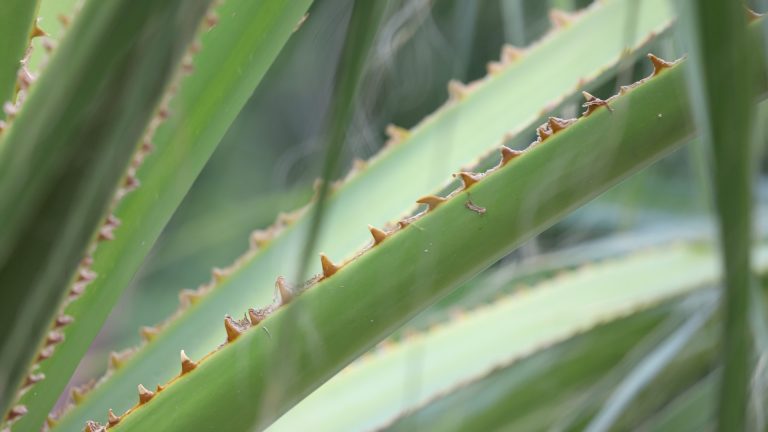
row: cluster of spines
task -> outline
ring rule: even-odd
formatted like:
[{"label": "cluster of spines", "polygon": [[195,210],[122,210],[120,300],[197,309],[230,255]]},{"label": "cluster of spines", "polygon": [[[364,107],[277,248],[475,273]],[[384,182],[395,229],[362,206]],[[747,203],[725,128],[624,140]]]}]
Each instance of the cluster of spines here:
[{"label": "cluster of spines", "polygon": [[[461,186],[444,197],[428,195],[418,199],[416,203],[426,206],[425,210],[415,215],[400,220],[392,229],[384,230],[368,225],[373,240],[351,259],[341,264],[334,263],[327,255],[320,253],[321,273],[299,287],[289,285],[281,275],[275,282],[275,294],[270,305],[263,308],[249,308],[245,318],[237,320],[227,314],[224,318],[224,325],[226,340],[219,348],[235,341],[250,328],[257,326],[278,309],[321,281],[331,277],[356,258],[435,209],[453,197],[469,189],[489,175],[505,166],[514,159],[524,154],[527,150],[514,150],[502,145],[500,149],[500,160],[498,164],[483,173],[460,172],[453,175],[461,181]],[[582,106],[586,109],[581,117],[587,117],[598,109],[604,107],[608,110],[612,110],[609,103],[678,62],[665,62],[654,55],[648,54],[655,69],[651,75],[630,86],[624,87],[620,93],[604,101],[584,92],[585,101]],[[537,139],[529,146],[530,150],[575,123],[578,119],[563,119],[551,117],[537,129]],[[200,364],[191,360],[182,349],[181,354],[181,373],[164,386],[158,386],[157,393],[176,379],[194,370]],[[156,394],[139,385],[139,404],[124,414],[125,415],[147,402]],[[109,412],[110,425],[118,423],[121,417]],[[93,422],[88,423],[104,427]]]},{"label": "cluster of spines", "polygon": [[[52,356],[56,346],[64,340],[64,327],[73,322],[74,318],[64,312],[68,305],[79,298],[85,291],[88,284],[98,276],[93,270],[93,255],[99,243],[114,240],[116,230],[122,222],[112,213],[124,196],[139,187],[140,183],[137,176],[137,171],[145,159],[154,149],[152,140],[158,127],[171,116],[169,106],[178,89],[179,81],[194,71],[192,58],[201,49],[200,42],[193,41],[182,61],[179,71],[163,96],[155,115],[151,120],[137,150],[135,152],[124,177],[113,198],[109,214],[104,220],[88,250],[87,254],[80,262],[65,302],[61,306],[61,311],[54,320],[48,335],[35,360],[27,377],[17,395],[17,399],[22,397],[32,386],[45,378],[45,374],[37,372],[41,362]],[[26,67],[27,54],[19,72],[19,94],[17,98],[17,105],[23,101],[23,93],[34,80]],[[118,368],[135,352],[134,347],[120,352],[111,352],[109,359],[109,372]],[[95,386],[95,382],[89,382],[84,385],[73,387],[70,392],[70,400],[76,404],[82,401],[86,392]],[[19,404],[11,409],[6,418],[6,424],[10,426],[27,412],[26,406]],[[211,10],[205,16],[203,25],[208,30],[218,23],[217,15]],[[70,18],[61,14],[58,19],[65,29],[69,26]],[[54,43],[47,37],[42,44],[48,52],[52,51]],[[37,37],[46,35],[36,24],[30,37]],[[47,421],[47,427],[52,427],[55,423],[55,418],[52,414]],[[142,332],[148,339],[152,334],[152,330],[148,329]],[[0,133],[5,124],[0,121]]]}]

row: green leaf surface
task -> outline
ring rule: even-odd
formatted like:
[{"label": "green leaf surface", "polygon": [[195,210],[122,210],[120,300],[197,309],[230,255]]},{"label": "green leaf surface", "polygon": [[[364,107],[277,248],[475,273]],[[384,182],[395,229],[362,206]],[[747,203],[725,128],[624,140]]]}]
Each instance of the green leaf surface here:
[{"label": "green leaf surface", "polygon": [[[681,66],[664,72],[612,101],[612,111],[602,108],[585,117],[491,173],[465,191],[461,191],[435,209],[388,236],[383,242],[357,256],[338,271],[314,284],[285,307],[280,308],[259,325],[205,358],[194,370],[174,380],[152,400],[124,417],[115,429],[140,430],[151,426],[166,430],[184,430],[192,427],[213,428],[226,421],[232,431],[265,427],[344,366],[426,307],[539,231],[613,185],[671,151],[693,132]],[[469,202],[486,210],[478,212],[467,206]],[[183,403],[184,416],[173,415]]]},{"label": "green leaf surface", "polygon": [[[17,73],[21,65],[21,61],[29,44],[30,36],[34,23],[35,14],[39,5],[39,0],[4,0],[2,13],[0,13],[0,105],[15,100],[15,94],[17,86]],[[6,119],[6,114],[0,106],[0,121]]]},{"label": "green leaf surface", "polygon": [[[331,195],[329,199],[325,228],[319,239],[317,251],[324,251],[336,259],[350,256],[370,238],[364,226],[369,223],[379,227],[401,215],[409,214],[416,199],[445,185],[451,173],[477,160],[478,156],[493,149],[508,131],[531,131],[540,115],[539,109],[559,102],[575,92],[581,79],[606,78],[624,51],[622,17],[627,13],[629,1],[608,1],[596,5],[567,27],[560,29],[530,48],[523,57],[474,87],[465,97],[450,103],[424,121]],[[120,413],[135,403],[137,383],[152,387],[165,382],[176,374],[179,349],[185,349],[192,358],[200,358],[221,342],[221,332],[210,323],[219,322],[226,313],[237,314],[246,305],[263,305],[270,301],[275,277],[296,275],[302,249],[309,227],[309,218],[304,217],[285,229],[266,246],[246,258],[235,271],[225,276],[207,296],[167,326],[164,332],[147,345],[104,383],[88,395],[84,403],[68,413],[61,423],[75,427],[92,418],[102,418],[109,407]],[[665,0],[646,1],[638,16],[638,35],[628,42],[633,49],[645,44],[652,33],[656,34],[667,28],[671,15]],[[585,45],[592,47],[589,51],[580,50]]]},{"label": "green leaf surface", "polygon": [[[537,408],[529,386],[518,386],[514,396],[497,399],[480,394],[497,394],[486,385],[500,379],[495,371],[596,325],[648,308],[668,299],[717,282],[718,273],[713,251],[680,245],[585,267],[521,291],[491,305],[478,308],[451,322],[417,336],[406,336],[404,341],[349,366],[310,395],[271,426],[270,431],[304,430],[310,427],[320,430],[369,430],[381,428],[403,412],[429,403],[481,377],[486,384],[468,394],[451,396],[453,403],[441,403],[440,414],[425,415],[433,421],[411,419],[402,423],[402,430],[414,430],[429,424],[436,429],[441,423],[448,429],[462,419],[466,420],[465,429],[488,430],[488,425],[473,424],[471,419],[490,421],[491,416],[479,413],[497,409],[502,421],[525,417]],[[605,366],[591,367],[592,361],[556,360],[560,366],[551,365],[552,381],[561,384],[567,377],[577,382],[587,382],[605,373]],[[588,345],[599,345],[598,361],[613,361],[640,339],[628,337],[618,344],[596,337]],[[519,384],[522,374],[511,371],[512,381]],[[768,268],[768,248],[763,251],[763,266]],[[558,392],[569,393],[563,386],[551,385]],[[555,395],[547,394],[537,400],[556,399]],[[509,403],[519,403],[518,409],[513,411]],[[418,386],[406,385],[412,380],[418,380]],[[547,383],[539,383],[536,387],[547,388]],[[535,378],[525,378],[525,382],[534,383]],[[604,346],[615,349],[602,352]]]},{"label": "green leaf surface", "polygon": [[[43,76],[33,87],[18,117],[0,143],[0,227],[0,297],[0,412],[4,412],[30,364],[38,345],[65,295],[67,286],[108,208],[119,180],[158,101],[210,1],[206,0],[156,2],[119,0],[106,4],[93,0],[83,10]],[[168,28],[174,32],[173,37],[167,37]]]},{"label": "green leaf surface", "polygon": [[[122,198],[113,213],[122,223],[114,232],[114,241],[100,243],[93,256],[92,270],[98,275],[87,287],[78,300],[67,305],[62,313],[77,318],[63,330],[66,342],[56,349],[52,358],[41,364],[40,372],[46,375],[46,392],[27,392],[21,400],[31,412],[23,419],[22,426],[42,423],[113,307],[143,261],[155,241],[230,125],[294,30],[311,1],[229,0],[217,9],[219,23],[201,37],[202,50],[194,57],[194,73],[183,80],[170,106],[170,116],[157,130],[153,139],[154,151],[146,157],[136,173],[140,186]],[[174,41],[166,28],[160,37],[169,43]],[[63,50],[62,46],[56,52],[57,57]]]}]

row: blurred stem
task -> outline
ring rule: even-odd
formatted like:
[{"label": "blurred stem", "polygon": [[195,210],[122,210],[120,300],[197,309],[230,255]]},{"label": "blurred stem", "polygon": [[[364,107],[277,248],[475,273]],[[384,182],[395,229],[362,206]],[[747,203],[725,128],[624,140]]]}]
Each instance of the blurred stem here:
[{"label": "blurred stem", "polygon": [[340,163],[343,147],[356,103],[356,97],[367,59],[376,34],[389,1],[355,0],[350,20],[347,29],[344,45],[336,72],[334,87],[325,133],[326,152],[322,172],[322,183],[318,192],[316,204],[313,210],[311,227],[301,259],[296,281],[304,280],[311,255],[316,245],[327,203],[327,197],[329,193],[330,179],[336,177],[340,171]]},{"label": "blurred stem", "polygon": [[750,248],[751,234],[751,195],[752,165],[750,161],[751,136],[755,94],[753,64],[747,49],[746,15],[740,2],[701,2],[689,0],[681,3],[681,23],[688,36],[692,66],[690,70],[690,94],[693,102],[695,119],[705,145],[710,151],[714,181],[714,202],[718,217],[722,259],[724,270],[724,367],[719,396],[719,431],[745,430],[751,357],[749,322]]}]

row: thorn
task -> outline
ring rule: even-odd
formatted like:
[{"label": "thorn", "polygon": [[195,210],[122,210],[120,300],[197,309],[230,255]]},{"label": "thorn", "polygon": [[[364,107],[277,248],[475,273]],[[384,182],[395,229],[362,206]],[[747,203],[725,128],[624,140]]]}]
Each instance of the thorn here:
[{"label": "thorn", "polygon": [[514,150],[509,148],[505,146],[502,146],[500,152],[501,150],[501,166],[503,166],[513,159],[523,154],[523,151]]},{"label": "thorn", "polygon": [[145,139],[142,143],[141,150],[145,152],[146,153],[151,153],[154,149],[155,148],[153,143],[149,139]]},{"label": "thorn", "polygon": [[168,119],[170,115],[170,113],[167,107],[163,106],[161,106],[158,110],[157,115],[160,120],[160,121],[164,121]]},{"label": "thorn", "polygon": [[244,330],[232,318],[230,315],[226,315],[224,319],[224,324],[227,335],[227,342],[232,342],[238,338],[242,334]]},{"label": "thorn", "polygon": [[31,73],[25,67],[21,67],[18,72],[17,77],[20,89],[24,90],[28,89],[35,80]]},{"label": "thorn", "polygon": [[13,103],[9,102],[5,102],[3,106],[3,110],[6,115],[9,119],[14,119],[18,112],[18,109]]},{"label": "thorn", "polygon": [[416,202],[420,204],[426,204],[428,207],[428,212],[434,209],[442,203],[447,199],[439,196],[432,195],[428,195],[418,199]]},{"label": "thorn", "polygon": [[62,314],[57,317],[54,323],[54,328],[60,328],[65,326],[73,322],[74,318],[71,316]]},{"label": "thorn", "polygon": [[137,385],[139,397],[139,402],[140,404],[144,404],[148,402],[154,397],[155,393],[151,391],[146,388],[141,384]]},{"label": "thorn", "polygon": [[64,334],[58,331],[54,330],[49,332],[46,341],[46,346],[56,345],[64,340]]},{"label": "thorn", "polygon": [[468,92],[467,86],[459,81],[455,80],[450,80],[447,87],[450,101],[451,100],[457,101],[461,100],[467,96]]},{"label": "thorn", "polygon": [[40,351],[37,358],[37,362],[40,362],[49,358],[53,355],[54,351],[54,346],[48,346]]},{"label": "thorn", "polygon": [[601,106],[605,106],[610,112],[614,110],[609,106],[607,102],[601,99],[596,97],[585,91],[582,91],[582,94],[586,101],[582,106],[586,108],[586,110],[583,114],[585,117],[589,115]]},{"label": "thorn", "polygon": [[78,275],[77,282],[87,282],[91,281],[97,277],[96,273],[86,268],[81,268]]},{"label": "thorn", "polygon": [[9,411],[6,417],[6,421],[10,422],[23,416],[28,412],[27,407],[24,405],[16,405]]},{"label": "thorn", "polygon": [[132,349],[128,349],[121,352],[111,351],[109,358],[109,369],[114,370],[120,368],[131,355],[132,355],[133,351]]},{"label": "thorn", "polygon": [[113,214],[108,215],[108,216],[106,220],[106,224],[113,227],[117,227],[121,225],[121,221]]},{"label": "thorn", "polygon": [[321,264],[322,268],[324,277],[329,277],[336,273],[341,267],[335,264],[329,259],[327,255],[320,253]]},{"label": "thorn", "polygon": [[186,354],[184,350],[180,350],[181,368],[181,375],[188,373],[195,369],[197,367],[197,363],[191,360]]},{"label": "thorn", "polygon": [[256,326],[265,319],[266,319],[268,315],[268,311],[265,309],[259,309],[249,308],[248,312],[248,316],[252,326]]},{"label": "thorn", "polygon": [[154,327],[148,326],[143,326],[140,330],[140,335],[144,340],[148,342],[151,341],[159,334],[160,330]]},{"label": "thorn", "polygon": [[290,302],[293,298],[293,293],[285,280],[284,276],[279,276],[276,280],[275,284],[276,290],[280,300],[280,304],[286,304]]},{"label": "thorn", "polygon": [[219,268],[214,267],[212,270],[212,276],[213,280],[217,283],[220,283],[228,273],[224,270]]},{"label": "thorn", "polygon": [[566,128],[576,121],[573,119],[563,119],[555,117],[549,117],[548,121],[549,127],[553,134],[554,134]]},{"label": "thorn", "polygon": [[46,424],[48,428],[52,428],[55,427],[58,422],[52,415],[48,415],[46,418]]},{"label": "thorn", "polygon": [[215,12],[211,11],[205,15],[205,23],[208,27],[209,29],[212,28],[218,24],[219,19],[218,15]]},{"label": "thorn", "polygon": [[482,176],[478,174],[475,174],[467,172],[460,172],[452,176],[459,177],[463,184],[464,189],[467,189],[476,183],[481,180]]},{"label": "thorn", "polygon": [[179,293],[179,301],[182,306],[187,306],[196,304],[203,296],[199,291],[190,289],[182,289]]},{"label": "thorn", "polygon": [[112,409],[108,409],[108,422],[109,426],[113,426],[117,425],[120,421],[120,416],[115,415]]},{"label": "thorn", "polygon": [[538,127],[536,131],[537,135],[537,141],[539,142],[543,142],[552,135],[552,132],[550,128],[548,123],[545,123]]},{"label": "thorn", "polygon": [[186,59],[182,62],[181,69],[184,74],[191,75],[194,71],[194,65],[192,60],[190,59]]},{"label": "thorn", "polygon": [[30,35],[30,39],[37,38],[35,37],[47,36],[47,35],[43,29],[39,26],[40,18],[37,18],[33,27]]},{"label": "thorn", "polygon": [[25,381],[24,387],[27,387],[35,384],[45,379],[45,374],[41,373],[39,373],[33,374],[35,373],[28,375]]},{"label": "thorn", "polygon": [[373,225],[368,225],[369,230],[374,240],[374,245],[377,245],[382,242],[387,238],[388,234],[384,231],[372,226]]},{"label": "thorn", "polygon": [[502,64],[509,64],[521,58],[525,52],[523,49],[514,46],[509,44],[505,44],[502,48],[500,57]]},{"label": "thorn", "polygon": [[392,144],[397,144],[401,142],[406,139],[410,134],[409,130],[392,124],[388,124],[385,129],[385,133]]},{"label": "thorn", "polygon": [[549,18],[551,23],[554,28],[558,29],[566,27],[570,25],[574,21],[573,15],[569,13],[559,9],[551,9],[549,12]]},{"label": "thorn", "polygon": [[98,234],[98,240],[101,241],[109,241],[114,240],[114,232],[113,234],[114,227],[108,224],[101,227]]},{"label": "thorn", "polygon": [[140,186],[140,182],[136,177],[135,175],[127,175],[124,182],[124,187],[128,190],[134,190]]},{"label": "thorn", "polygon": [[86,422],[86,426],[85,427],[84,432],[105,432],[106,428],[99,423],[94,421],[90,420]]},{"label": "thorn", "polygon": [[165,386],[158,384],[156,386],[156,392],[154,393],[158,393],[164,390],[165,388]]},{"label": "thorn", "polygon": [[251,233],[250,240],[251,246],[255,248],[260,248],[266,246],[272,239],[272,235],[270,231],[266,230],[256,230]]},{"label": "thorn", "polygon": [[654,69],[652,76],[656,76],[664,70],[673,66],[677,63],[675,62],[669,62],[662,59],[658,57],[651,53],[647,54],[648,59],[652,62]]},{"label": "thorn", "polygon": [[58,20],[64,29],[68,28],[71,22],[69,16],[63,14],[59,14],[57,17]]},{"label": "thorn", "polygon": [[83,401],[85,397],[85,393],[77,387],[73,387],[70,392],[71,399],[76,403],[74,404],[79,404]]},{"label": "thorn", "polygon": [[504,68],[504,64],[503,64],[499,62],[491,61],[486,64],[486,66],[487,74],[491,75],[495,75],[502,72]]}]

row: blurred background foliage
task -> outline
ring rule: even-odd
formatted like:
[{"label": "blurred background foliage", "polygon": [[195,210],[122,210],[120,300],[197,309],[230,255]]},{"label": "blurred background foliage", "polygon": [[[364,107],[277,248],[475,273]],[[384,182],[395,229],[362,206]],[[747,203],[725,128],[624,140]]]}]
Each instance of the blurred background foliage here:
[{"label": "blurred background foliage", "polygon": [[[79,383],[104,371],[109,352],[138,343],[137,325],[152,325],[165,319],[177,306],[179,289],[196,287],[210,278],[210,268],[228,265],[247,248],[250,231],[270,225],[280,211],[291,211],[305,204],[312,195],[314,181],[320,174],[325,150],[320,139],[333,88],[334,71],[343,41],[353,0],[316,0],[303,27],[288,43],[193,186],[92,347],[73,381]],[[524,47],[540,38],[551,26],[548,14],[551,7],[573,10],[585,7],[590,1],[552,0],[397,0],[398,11],[384,23],[365,78],[349,141],[343,150],[342,164],[346,173],[355,158],[367,159],[384,144],[384,127],[389,123],[411,128],[447,99],[446,83],[452,78],[467,82],[485,76],[487,61],[497,59],[503,42]],[[695,141],[582,208],[494,266],[512,275],[522,285],[558,271],[679,239],[711,239],[713,234],[710,182],[702,146]],[[484,283],[482,291],[461,289],[414,320],[413,328],[423,328],[436,320],[435,310],[457,304],[470,308],[498,297],[497,288],[510,284]],[[596,96],[610,96],[622,85],[648,74],[650,66],[644,61],[626,65],[620,74],[597,91]],[[764,186],[768,172],[765,121],[768,110],[764,105],[759,113],[760,183]],[[665,58],[679,57],[675,35],[668,35],[656,41],[650,50]],[[49,29],[55,26],[56,10],[41,10]],[[768,200],[765,186],[758,189],[758,207],[763,207]],[[563,113],[572,115],[581,109],[574,105],[563,108]],[[55,8],[57,2],[43,2],[43,8]],[[497,279],[500,273],[477,278]]]}]

